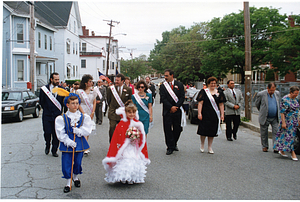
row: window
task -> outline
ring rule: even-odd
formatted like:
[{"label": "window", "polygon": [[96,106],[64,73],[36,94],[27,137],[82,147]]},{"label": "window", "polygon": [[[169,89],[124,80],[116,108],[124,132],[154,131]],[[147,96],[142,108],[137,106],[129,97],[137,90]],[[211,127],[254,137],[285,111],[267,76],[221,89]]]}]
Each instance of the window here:
[{"label": "window", "polygon": [[17,43],[23,43],[24,41],[23,42],[24,38],[24,35],[23,30],[24,32],[23,28],[23,24],[17,24]]},{"label": "window", "polygon": [[76,44],[76,51],[75,49],[76,52],[76,56],[78,54],[77,43]]},{"label": "window", "polygon": [[73,65],[73,77],[75,77],[76,67],[77,66]]},{"label": "window", "polygon": [[108,52],[108,50],[109,44],[107,42],[106,47],[106,52]]},{"label": "window", "polygon": [[[280,75],[280,72],[278,70],[279,80],[285,80],[285,76]],[[297,73],[297,79],[298,77],[298,71]]]},{"label": "window", "polygon": [[36,63],[37,68],[36,66],[37,71],[36,74],[39,75],[41,74],[41,63]]},{"label": "window", "polygon": [[300,70],[298,70],[297,73],[297,78],[296,76],[297,80],[300,80]]},{"label": "window", "polygon": [[47,50],[47,35],[43,36],[45,37],[45,50]]},{"label": "window", "polygon": [[107,61],[103,60],[103,72],[105,72],[105,62]]},{"label": "window", "polygon": [[86,52],[86,43],[82,43],[82,52]]},{"label": "window", "polygon": [[18,69],[18,76],[17,74],[18,78],[18,81],[24,81],[24,60],[19,60],[17,61]]},{"label": "window", "polygon": [[112,62],[111,68],[114,69],[114,62]]},{"label": "window", "polygon": [[70,53],[70,43],[66,42],[67,52],[69,55]]},{"label": "window", "polygon": [[24,100],[28,100],[29,98],[29,94],[27,92],[23,91],[22,93],[23,97]]},{"label": "window", "polygon": [[49,47],[51,51],[52,49],[52,37],[50,35],[49,40]]},{"label": "window", "polygon": [[81,68],[86,68],[86,60],[81,60]]},{"label": "window", "polygon": [[73,41],[73,54],[75,54],[75,43]]},{"label": "window", "polygon": [[38,48],[41,48],[41,34],[42,33],[38,32]]},{"label": "window", "polygon": [[[52,65],[49,65],[50,74],[51,73],[53,73]],[[48,71],[46,71],[47,73],[45,74],[48,74]],[[46,67],[46,69],[47,69],[47,68]]]},{"label": "window", "polygon": [[79,52],[81,52],[81,42],[79,42]]},{"label": "window", "polygon": [[70,78],[70,73],[71,67],[69,66],[67,66],[67,78]]},{"label": "window", "polygon": [[31,99],[37,98],[37,97],[33,92],[29,91],[28,92]]}]

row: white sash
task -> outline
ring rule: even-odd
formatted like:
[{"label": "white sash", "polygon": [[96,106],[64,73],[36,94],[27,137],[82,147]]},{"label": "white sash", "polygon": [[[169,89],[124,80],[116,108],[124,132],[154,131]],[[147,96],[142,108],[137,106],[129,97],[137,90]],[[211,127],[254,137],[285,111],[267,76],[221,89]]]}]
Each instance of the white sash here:
[{"label": "white sash", "polygon": [[143,109],[145,111],[149,114],[150,114],[148,107],[147,107],[140,97],[136,91],[135,90],[134,96],[138,103]]},{"label": "white sash", "polygon": [[62,107],[60,103],[59,102],[48,89],[46,86],[42,86],[41,88],[45,93],[48,97],[53,103],[61,112],[62,108]]},{"label": "white sash", "polygon": [[150,94],[152,94],[152,92],[148,87],[147,92]]},{"label": "white sash", "polygon": [[87,95],[84,90],[80,89],[79,89],[76,91],[80,94],[84,101],[90,111],[91,114],[93,110],[93,106],[90,104],[89,99]]},{"label": "white sash", "polygon": [[[169,84],[167,84],[169,83],[165,81],[164,84],[166,88],[170,95],[176,103],[180,100],[178,98],[174,92],[171,88]],[[185,113],[182,106],[180,108],[182,112],[181,124],[181,128],[182,127],[186,126],[186,118]]]},{"label": "white sash", "polygon": [[96,86],[94,89],[98,95],[100,99],[100,101],[103,97],[100,91],[99,92],[99,88]]},{"label": "white sash", "polygon": [[113,85],[110,87],[114,96],[120,107],[125,107],[125,106],[119,95],[116,90],[114,85]]},{"label": "white sash", "polygon": [[208,89],[204,89],[211,103],[211,104],[213,107],[218,117],[218,123],[219,121],[218,126],[217,135],[220,135],[222,132],[220,126],[220,112],[216,103],[213,97]]}]

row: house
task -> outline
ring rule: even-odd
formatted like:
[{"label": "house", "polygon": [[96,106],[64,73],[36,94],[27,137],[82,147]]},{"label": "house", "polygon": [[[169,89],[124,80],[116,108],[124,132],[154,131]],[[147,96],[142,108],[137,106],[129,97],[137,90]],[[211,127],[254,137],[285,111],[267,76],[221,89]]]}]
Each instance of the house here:
[{"label": "house", "polygon": [[[99,72],[106,75],[108,47],[109,41],[109,36],[96,36],[93,30],[89,36],[89,29],[82,25],[82,31],[83,35],[80,36],[81,41],[80,52],[81,65],[80,68],[80,75],[82,76],[85,74],[91,74],[94,80],[98,80],[99,76]],[[117,71],[120,72],[120,65],[118,45],[118,41],[112,37],[111,38],[110,48],[109,52],[110,56],[109,59],[108,76],[112,81],[115,76]]]},{"label": "house", "polygon": [[79,52],[80,44],[80,40],[79,36],[82,35],[82,28],[78,2],[74,1],[40,1],[35,3],[35,12],[46,19],[58,30],[55,34],[54,39],[54,52],[57,59],[53,68],[54,71],[59,73],[60,77],[62,81],[68,80],[81,79],[80,70],[80,56]]},{"label": "house", "polygon": [[[27,84],[30,80],[30,46],[29,42],[30,16],[30,5],[23,1],[3,1],[3,31],[2,54],[2,87],[11,88],[27,88]],[[36,91],[37,85],[41,86],[47,83],[50,74],[53,70],[56,59],[57,61],[54,50],[54,35],[57,30],[51,23],[37,13],[35,13],[35,53],[36,63],[34,72],[35,74],[34,87]]]}]

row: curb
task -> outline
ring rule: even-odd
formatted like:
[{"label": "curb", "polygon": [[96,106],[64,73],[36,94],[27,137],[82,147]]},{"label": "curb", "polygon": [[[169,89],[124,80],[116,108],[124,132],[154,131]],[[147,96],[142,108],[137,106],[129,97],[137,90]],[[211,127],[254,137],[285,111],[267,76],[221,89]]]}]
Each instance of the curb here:
[{"label": "curb", "polygon": [[[248,128],[253,131],[259,133],[260,133],[260,127],[259,127],[255,125],[250,122],[247,122],[241,121],[240,125],[242,125],[244,127]],[[271,138],[272,140],[272,131],[270,130],[268,130],[268,138]]]}]

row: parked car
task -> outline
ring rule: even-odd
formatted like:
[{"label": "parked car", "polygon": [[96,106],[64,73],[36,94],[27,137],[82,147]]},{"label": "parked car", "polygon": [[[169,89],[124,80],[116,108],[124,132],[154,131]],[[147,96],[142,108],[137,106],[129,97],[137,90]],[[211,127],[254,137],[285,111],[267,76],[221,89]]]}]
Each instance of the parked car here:
[{"label": "parked car", "polygon": [[199,119],[198,121],[198,101],[195,99],[197,98],[200,91],[199,89],[193,96],[191,100],[190,100],[188,112],[188,119],[189,119],[191,124],[195,124],[198,123]]},{"label": "parked car", "polygon": [[41,107],[39,103],[39,98],[35,94],[28,90],[12,89],[8,89],[6,90],[2,90],[2,119],[11,118],[13,118],[20,122],[23,121],[24,116],[32,114],[34,118],[40,117],[39,116],[39,114]]}]

